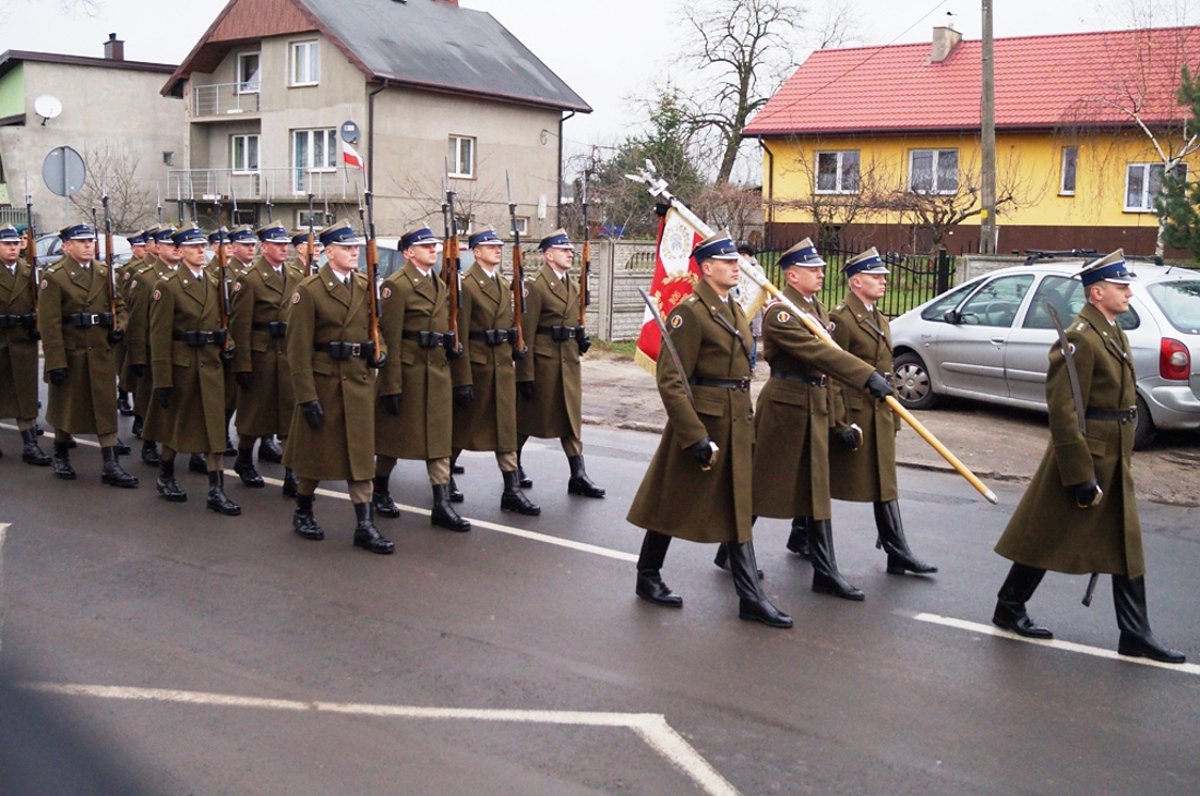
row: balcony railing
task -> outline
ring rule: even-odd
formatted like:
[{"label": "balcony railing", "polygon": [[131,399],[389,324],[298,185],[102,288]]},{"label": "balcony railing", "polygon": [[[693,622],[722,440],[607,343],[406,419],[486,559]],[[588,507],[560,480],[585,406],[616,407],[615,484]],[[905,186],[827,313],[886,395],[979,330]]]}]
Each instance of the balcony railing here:
[{"label": "balcony railing", "polygon": [[225,83],[221,84],[192,85],[192,117],[224,116],[230,114],[249,113],[257,113],[260,109],[259,83]]},{"label": "balcony railing", "polygon": [[210,202],[218,196],[224,202],[262,203],[268,200],[290,203],[306,202],[308,193],[313,193],[316,201],[356,201],[365,182],[363,172],[358,168],[341,167],[328,170],[281,168],[260,169],[251,172],[228,169],[169,170],[167,188],[163,196],[163,202],[188,201],[194,197],[199,203]]}]

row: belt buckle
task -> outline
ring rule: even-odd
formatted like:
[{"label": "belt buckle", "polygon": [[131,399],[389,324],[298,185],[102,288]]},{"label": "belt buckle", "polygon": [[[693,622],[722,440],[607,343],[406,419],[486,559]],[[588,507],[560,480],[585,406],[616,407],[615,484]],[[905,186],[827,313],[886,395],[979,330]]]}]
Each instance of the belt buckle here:
[{"label": "belt buckle", "polygon": [[350,356],[361,356],[362,351],[362,347],[360,343],[354,343],[349,345]]},{"label": "belt buckle", "polygon": [[740,380],[737,388],[741,391],[749,391],[750,387],[750,379],[747,377]]},{"label": "belt buckle", "polygon": [[85,314],[84,317],[87,318],[87,327],[90,327],[99,325],[100,318],[100,314]]}]

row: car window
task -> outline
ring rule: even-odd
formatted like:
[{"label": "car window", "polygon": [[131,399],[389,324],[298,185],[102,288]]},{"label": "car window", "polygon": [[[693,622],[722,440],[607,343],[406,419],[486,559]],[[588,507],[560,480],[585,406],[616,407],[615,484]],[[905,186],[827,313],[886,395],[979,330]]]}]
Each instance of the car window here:
[{"label": "car window", "polygon": [[1052,329],[1054,325],[1046,304],[1052,305],[1057,312],[1063,326],[1067,326],[1083,307],[1085,302],[1082,284],[1078,279],[1055,275],[1047,275],[1038,286],[1035,292],[1028,312],[1022,324],[1022,328],[1041,329]]},{"label": "car window", "polygon": [[1167,319],[1178,331],[1188,334],[1200,334],[1200,280],[1162,282],[1147,286],[1147,291],[1158,305]]},{"label": "car window", "polygon": [[991,327],[1010,327],[1014,321],[1019,308],[1034,279],[1033,274],[1022,274],[1013,276],[999,277],[988,282],[959,309],[960,322],[965,325],[977,325]]},{"label": "car window", "polygon": [[946,311],[953,309],[977,286],[978,282],[972,282],[954,289],[932,303],[921,314],[922,319],[929,321],[944,322],[944,316]]}]

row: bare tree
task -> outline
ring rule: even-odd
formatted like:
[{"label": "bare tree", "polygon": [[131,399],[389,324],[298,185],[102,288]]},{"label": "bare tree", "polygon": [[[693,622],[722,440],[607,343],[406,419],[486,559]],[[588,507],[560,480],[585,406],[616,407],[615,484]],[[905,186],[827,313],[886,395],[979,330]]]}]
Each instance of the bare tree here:
[{"label": "bare tree", "polygon": [[98,143],[85,147],[83,154],[87,176],[83,189],[71,197],[72,206],[90,221],[93,208],[101,209],[103,196],[106,191],[109,198],[110,220],[115,231],[127,232],[140,229],[156,217],[156,194],[137,174],[141,159],[124,144],[107,138]]},{"label": "bare tree", "polygon": [[[798,210],[812,216],[814,229],[813,236],[824,246],[843,244],[840,230],[853,224],[880,224],[881,217],[895,209],[895,194],[900,183],[898,173],[873,157],[858,164],[852,175],[846,175],[847,182],[841,190],[822,192],[815,190],[818,182],[814,158],[800,157],[780,170],[780,174],[799,173],[799,179],[809,188],[801,197],[774,202],[774,207],[779,209]],[[812,147],[813,153],[821,147],[818,140]]]},{"label": "bare tree", "polygon": [[706,188],[699,196],[693,209],[702,218],[714,229],[724,229],[729,231],[735,241],[745,241],[755,238],[761,239],[763,198],[761,188],[751,188],[717,183]]}]

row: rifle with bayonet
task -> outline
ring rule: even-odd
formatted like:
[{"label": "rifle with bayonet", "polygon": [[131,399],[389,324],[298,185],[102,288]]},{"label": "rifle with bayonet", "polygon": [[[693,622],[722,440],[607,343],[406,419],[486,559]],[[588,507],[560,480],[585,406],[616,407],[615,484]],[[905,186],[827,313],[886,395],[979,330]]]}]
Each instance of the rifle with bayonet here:
[{"label": "rifle with bayonet", "polygon": [[189,177],[189,200],[191,212],[192,222],[195,226],[199,227],[200,223],[198,218],[197,205],[196,199],[194,193],[194,186]]},{"label": "rifle with bayonet", "polygon": [[523,256],[520,245],[520,234],[517,223],[516,209],[517,205],[513,202],[509,175],[506,169],[506,184],[508,195],[508,202],[514,245],[512,256],[512,282],[514,327],[516,331],[516,345],[513,350],[513,359],[518,360],[525,359],[528,355],[529,351],[524,339],[523,326],[523,319],[526,308],[526,300],[523,276]]},{"label": "rifle with bayonet", "polygon": [[[216,256],[220,291],[219,314],[220,328],[224,332],[225,340],[221,354],[221,358],[226,361],[233,361],[235,354],[235,343],[229,330],[232,308],[228,277],[228,258],[227,235],[223,217],[223,210],[221,202],[218,197],[214,202],[217,226],[217,241]],[[225,378],[230,378],[228,372]]]},{"label": "rifle with bayonet", "polygon": [[157,223],[161,227],[163,223],[163,208],[161,194],[161,189],[160,185],[156,184],[157,219]]},{"label": "rifle with bayonet", "polygon": [[310,191],[308,194],[308,224],[306,277],[316,273],[315,233],[313,221],[314,203],[314,194]]},{"label": "rifle with bayonet", "polygon": [[22,323],[28,330],[32,338],[38,340],[41,336],[36,324],[40,289],[40,277],[36,249],[36,235],[32,201],[28,183],[28,174],[25,178],[25,201],[27,217],[27,244],[25,250],[26,260],[30,268],[32,313],[22,319]]},{"label": "rifle with bayonet", "polygon": [[590,339],[586,334],[586,313],[589,302],[588,281],[590,266],[590,232],[588,220],[588,211],[587,190],[588,174],[585,169],[581,190],[581,200],[583,231],[583,244],[579,280],[579,325],[576,330],[576,339],[580,354],[585,354],[590,347]]},{"label": "rifle with bayonet", "polygon": [[455,193],[449,183],[448,159],[445,165],[445,200],[442,205],[445,228],[445,238],[443,248],[443,261],[442,276],[448,288],[449,320],[445,345],[448,358],[455,359],[463,352],[458,339],[458,315],[462,301],[459,286],[459,276],[460,264],[457,222],[454,206]]},{"label": "rifle with bayonet", "polygon": [[[373,350],[368,360],[368,365],[375,368],[383,368],[387,358],[383,351],[379,327],[379,322],[381,311],[379,294],[378,267],[378,250],[375,225],[373,217],[373,196],[369,186],[364,192],[364,202],[359,205],[359,213],[366,240],[366,274],[368,281],[368,303],[369,307],[368,334]],[[364,216],[364,203],[366,210]]]},{"label": "rifle with bayonet", "polygon": [[115,342],[119,341],[122,330],[119,323],[117,311],[118,283],[114,260],[112,223],[111,225],[109,198],[105,184],[102,179],[102,203],[104,214],[105,261],[107,268],[107,282],[109,309],[113,319],[109,338],[116,336]]},{"label": "rifle with bayonet", "polygon": [[178,220],[178,226],[182,229],[184,225],[184,201],[182,197],[182,188],[181,183],[177,182],[177,196],[176,200]]}]

